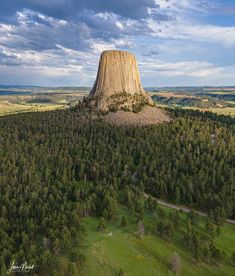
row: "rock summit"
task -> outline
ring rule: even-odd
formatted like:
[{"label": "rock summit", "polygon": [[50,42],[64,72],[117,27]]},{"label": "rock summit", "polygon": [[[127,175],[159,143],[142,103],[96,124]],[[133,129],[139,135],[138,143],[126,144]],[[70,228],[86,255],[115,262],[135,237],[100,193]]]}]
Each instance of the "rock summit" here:
[{"label": "rock summit", "polygon": [[141,110],[143,106],[149,105],[153,105],[153,102],[151,98],[144,90],[141,84],[139,72],[136,59],[134,55],[126,51],[112,50],[102,52],[99,63],[98,73],[93,87],[89,95],[89,100],[91,105],[96,107],[99,111],[111,111],[124,110],[137,112]]}]

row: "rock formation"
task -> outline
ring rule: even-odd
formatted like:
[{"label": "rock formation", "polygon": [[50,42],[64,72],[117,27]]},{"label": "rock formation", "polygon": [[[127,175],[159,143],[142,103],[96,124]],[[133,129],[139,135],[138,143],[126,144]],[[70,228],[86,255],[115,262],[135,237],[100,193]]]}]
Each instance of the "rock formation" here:
[{"label": "rock formation", "polygon": [[141,84],[136,59],[134,55],[125,51],[111,50],[109,51],[105,51],[101,54],[97,76],[96,80],[93,87],[92,91],[90,92],[89,99],[91,105],[96,106],[97,109],[103,111],[113,110],[113,111],[121,109],[125,110],[134,111],[138,112],[143,106],[148,105],[153,105],[151,97],[147,94],[145,92]]}]

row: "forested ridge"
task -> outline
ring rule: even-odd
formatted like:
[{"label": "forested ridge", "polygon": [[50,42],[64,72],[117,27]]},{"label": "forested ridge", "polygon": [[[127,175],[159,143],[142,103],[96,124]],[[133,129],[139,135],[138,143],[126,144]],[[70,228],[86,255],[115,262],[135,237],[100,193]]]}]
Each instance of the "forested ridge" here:
[{"label": "forested ridge", "polygon": [[173,119],[171,123],[138,128],[120,127],[105,124],[99,119],[93,120],[88,116],[81,115],[82,111],[78,109],[38,113],[20,114],[16,116],[7,116],[0,118],[0,233],[1,270],[3,274],[12,260],[25,260],[44,266],[63,248],[69,247],[75,239],[79,244],[82,234],[81,218],[90,214],[111,218],[119,201],[130,206],[135,202],[135,195],[145,191],[154,196],[178,203],[183,203],[207,211],[216,224],[221,224],[226,217],[235,217],[234,199],[235,195],[235,130],[234,119],[228,117],[194,111],[170,110],[170,115]]}]

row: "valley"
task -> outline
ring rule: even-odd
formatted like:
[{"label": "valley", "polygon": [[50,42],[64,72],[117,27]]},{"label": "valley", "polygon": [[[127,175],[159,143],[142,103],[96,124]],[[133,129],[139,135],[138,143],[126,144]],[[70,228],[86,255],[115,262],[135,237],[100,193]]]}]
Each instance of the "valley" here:
[{"label": "valley", "polygon": [[183,87],[179,88],[168,88],[158,89],[150,88],[152,97],[155,101],[158,106],[165,106],[173,108],[178,107],[189,109],[197,109],[203,111],[210,111],[220,115],[229,115],[233,117],[235,116],[235,88],[231,87],[232,88],[219,88],[213,87],[209,88],[203,87],[195,87],[197,88],[189,87]]},{"label": "valley", "polygon": [[[4,115],[15,114],[23,112],[33,112],[68,108],[75,105],[85,97],[87,97],[91,88],[87,87],[60,87],[56,88],[38,87],[37,88],[27,87],[22,88],[16,87],[0,87],[0,116]],[[204,111],[210,111],[220,115],[227,115],[235,117],[235,88],[221,88],[211,87],[212,88],[199,87],[195,88],[189,87],[172,88],[147,88],[146,89],[154,101],[156,105],[161,107],[176,108],[192,109]]]},{"label": "valley", "polygon": [[39,112],[44,111],[61,109],[65,109],[77,104],[81,100],[87,95],[87,88],[63,88],[29,87],[23,87],[25,88],[17,87],[0,87],[0,116],[28,112]]}]

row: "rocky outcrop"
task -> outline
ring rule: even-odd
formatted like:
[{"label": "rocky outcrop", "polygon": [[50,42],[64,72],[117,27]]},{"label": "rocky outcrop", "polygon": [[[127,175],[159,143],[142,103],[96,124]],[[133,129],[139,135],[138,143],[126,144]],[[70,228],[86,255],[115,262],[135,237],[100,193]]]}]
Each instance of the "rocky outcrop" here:
[{"label": "rocky outcrop", "polygon": [[137,113],[131,112],[124,112],[123,110],[119,110],[116,112],[110,112],[103,117],[104,121],[113,125],[121,125],[136,126],[155,125],[163,123],[167,123],[171,121],[171,119],[167,114],[166,112],[161,109],[154,107],[149,106],[145,106],[141,111]]},{"label": "rocky outcrop", "polygon": [[141,84],[139,73],[135,56],[129,52],[123,51],[111,50],[109,51],[105,51],[101,54],[97,76],[97,77],[92,90],[89,96],[90,104],[94,106],[99,110],[104,111],[113,111],[123,109],[123,110],[134,111],[138,112],[144,106],[149,105],[153,105],[153,102],[150,96],[146,94]]}]

